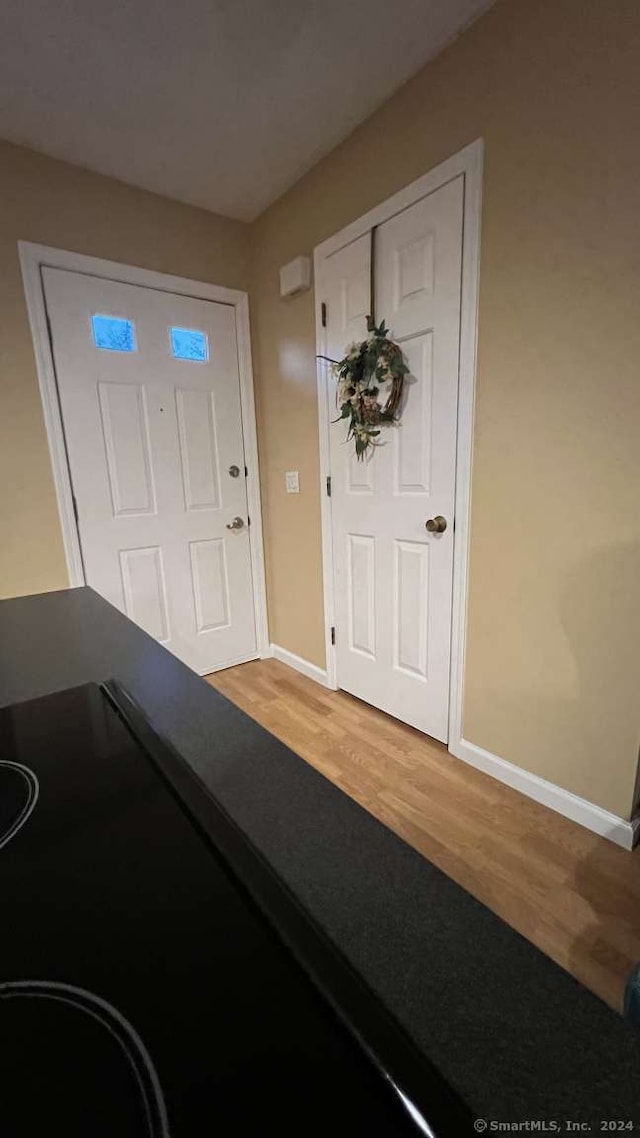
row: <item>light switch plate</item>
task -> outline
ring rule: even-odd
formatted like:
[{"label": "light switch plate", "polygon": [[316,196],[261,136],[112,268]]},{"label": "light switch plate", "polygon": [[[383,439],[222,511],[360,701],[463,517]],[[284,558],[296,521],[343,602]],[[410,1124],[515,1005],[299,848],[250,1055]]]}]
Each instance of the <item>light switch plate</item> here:
[{"label": "light switch plate", "polygon": [[285,473],[286,493],[299,493],[299,471],[289,471]]}]

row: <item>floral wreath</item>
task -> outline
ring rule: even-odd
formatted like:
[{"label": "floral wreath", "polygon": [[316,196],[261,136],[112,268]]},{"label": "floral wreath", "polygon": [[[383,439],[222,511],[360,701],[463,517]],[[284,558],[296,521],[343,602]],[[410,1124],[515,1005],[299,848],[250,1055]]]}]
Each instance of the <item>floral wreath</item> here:
[{"label": "floral wreath", "polygon": [[[363,460],[366,452],[376,446],[382,426],[397,423],[405,376],[409,371],[400,347],[390,339],[384,320],[378,327],[370,317],[367,319],[368,339],[351,345],[341,361],[329,360],[338,382],[337,401],[341,414],[334,422],[349,419],[346,441],[355,439],[355,452],[358,460]],[[379,400],[380,384],[391,383],[391,389],[384,404]]]}]

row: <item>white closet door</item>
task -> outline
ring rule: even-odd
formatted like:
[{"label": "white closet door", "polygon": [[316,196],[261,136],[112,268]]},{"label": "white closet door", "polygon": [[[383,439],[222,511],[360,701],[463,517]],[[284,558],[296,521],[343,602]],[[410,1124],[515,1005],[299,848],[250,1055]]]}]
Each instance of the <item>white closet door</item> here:
[{"label": "white closet door", "polygon": [[[234,308],[226,305],[47,267],[43,277],[69,465],[77,510],[80,541],[87,582],[200,674],[256,654],[256,645]],[[227,528],[238,517],[237,529]]]},{"label": "white closet door", "polygon": [[[365,462],[356,462],[353,443],[346,444],[344,421],[331,427],[332,518],[336,604],[336,655],[339,686],[440,740],[447,740],[451,628],[463,201],[463,178],[459,177],[380,226],[375,233],[375,317],[385,322],[405,352],[410,368],[399,426],[383,430],[379,445]],[[339,358],[350,340],[364,338],[370,293],[370,240],[367,235],[328,258],[325,274],[329,355]],[[426,521],[443,517],[447,526],[442,533],[427,531]],[[330,407],[335,406],[335,385],[330,381]]]}]

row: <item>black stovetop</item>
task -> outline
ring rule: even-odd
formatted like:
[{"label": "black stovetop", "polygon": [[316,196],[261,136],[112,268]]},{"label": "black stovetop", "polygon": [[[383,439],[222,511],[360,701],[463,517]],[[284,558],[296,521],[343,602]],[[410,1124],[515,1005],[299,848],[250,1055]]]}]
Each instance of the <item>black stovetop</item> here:
[{"label": "black stovetop", "polygon": [[304,1135],[394,1136],[457,1132],[466,1114],[440,1079],[312,925],[181,760],[159,741],[123,694],[89,685],[0,711],[0,1051],[0,1134],[15,1138],[58,1132],[68,1138],[149,1136]]}]

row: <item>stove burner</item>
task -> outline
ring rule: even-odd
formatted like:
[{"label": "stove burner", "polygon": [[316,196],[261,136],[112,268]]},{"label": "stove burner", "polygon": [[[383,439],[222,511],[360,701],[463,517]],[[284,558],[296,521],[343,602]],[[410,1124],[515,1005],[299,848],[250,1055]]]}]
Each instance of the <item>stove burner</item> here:
[{"label": "stove burner", "polygon": [[58,1117],[67,1137],[88,1133],[97,1136],[118,1134],[119,1138],[146,1135],[150,1138],[169,1138],[169,1126],[162,1090],[151,1057],[133,1026],[110,1003],[89,991],[63,983],[44,981],[19,981],[0,984],[0,1034],[3,1057],[3,1117],[14,1120],[13,1135],[32,1135],[43,1118]]},{"label": "stove burner", "polygon": [[39,782],[34,772],[22,764],[6,761],[0,761],[0,849],[7,845],[25,824],[35,807],[39,793]]}]

